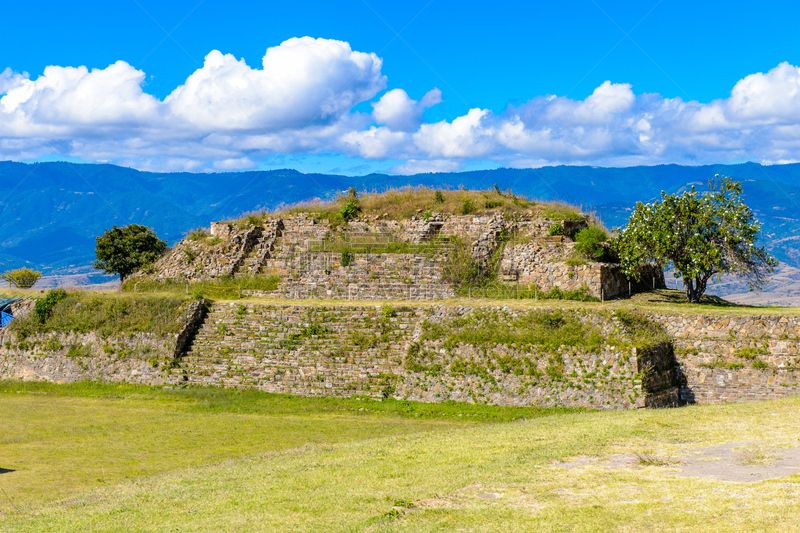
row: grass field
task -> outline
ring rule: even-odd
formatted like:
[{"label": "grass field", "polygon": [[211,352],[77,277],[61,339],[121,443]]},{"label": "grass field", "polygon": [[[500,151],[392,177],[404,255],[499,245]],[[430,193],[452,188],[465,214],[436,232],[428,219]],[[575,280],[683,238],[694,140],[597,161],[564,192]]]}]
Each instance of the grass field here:
[{"label": "grass field", "polygon": [[4,421],[0,458],[0,481],[3,531],[693,531],[796,531],[800,524],[800,475],[783,472],[783,477],[752,483],[724,481],[707,477],[679,477],[681,462],[698,448],[723,443],[746,443],[752,465],[732,468],[769,468],[769,460],[800,446],[800,398],[773,402],[621,412],[567,412],[332,399],[320,400],[203,389],[164,391],[142,387],[27,385],[4,382],[0,396]]}]

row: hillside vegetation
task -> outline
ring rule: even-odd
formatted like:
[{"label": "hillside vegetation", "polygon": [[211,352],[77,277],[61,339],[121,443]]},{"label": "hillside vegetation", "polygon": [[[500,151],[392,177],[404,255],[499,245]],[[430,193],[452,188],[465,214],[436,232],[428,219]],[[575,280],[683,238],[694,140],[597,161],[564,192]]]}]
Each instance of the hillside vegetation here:
[{"label": "hillside vegetation", "polygon": [[80,333],[95,332],[102,336],[124,333],[144,332],[165,335],[178,333],[183,326],[182,313],[190,301],[188,297],[177,294],[171,295],[157,295],[78,291],[66,291],[58,289],[39,299],[33,311],[13,320],[9,327],[21,340],[40,332]]}]

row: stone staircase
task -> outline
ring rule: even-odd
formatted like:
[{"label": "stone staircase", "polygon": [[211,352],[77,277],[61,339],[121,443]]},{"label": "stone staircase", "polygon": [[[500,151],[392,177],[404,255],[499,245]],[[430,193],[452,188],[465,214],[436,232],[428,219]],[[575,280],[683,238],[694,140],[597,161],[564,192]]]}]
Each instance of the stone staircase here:
[{"label": "stone staircase", "polygon": [[275,243],[280,236],[284,228],[282,220],[270,221],[264,224],[261,234],[248,251],[236,273],[236,276],[251,275],[259,274],[266,262],[270,257],[275,247]]},{"label": "stone staircase", "polygon": [[348,395],[361,394],[379,396],[393,383],[393,377],[400,369],[409,341],[420,318],[419,311],[405,308],[390,312],[388,308],[371,306],[333,307],[265,306],[231,303],[213,305],[196,335],[191,349],[181,358],[172,372],[170,382],[243,388],[257,388],[265,391],[306,395]]}]

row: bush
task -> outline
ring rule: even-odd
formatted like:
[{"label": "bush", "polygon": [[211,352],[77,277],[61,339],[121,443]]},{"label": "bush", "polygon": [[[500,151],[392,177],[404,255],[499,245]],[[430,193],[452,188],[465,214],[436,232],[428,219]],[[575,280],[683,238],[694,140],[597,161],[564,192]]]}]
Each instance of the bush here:
[{"label": "bush", "polygon": [[442,191],[438,190],[436,190],[434,195],[434,199],[436,203],[440,203],[438,204],[444,203],[445,200]]},{"label": "bush", "polygon": [[203,242],[209,237],[209,233],[203,228],[197,228],[189,231],[186,240]]},{"label": "bush", "polygon": [[575,250],[577,251],[589,260],[610,262],[614,260],[615,256],[608,242],[608,235],[604,230],[598,227],[594,226],[582,230],[576,234],[575,239],[576,243]]},{"label": "bush", "polygon": [[552,236],[563,235],[564,231],[562,225],[558,223],[553,225],[548,229],[548,236]]},{"label": "bush", "polygon": [[52,290],[43,298],[37,301],[34,308],[34,314],[40,323],[44,323],[51,316],[56,305],[61,301],[68,297],[68,293],[64,289],[59,288]]},{"label": "bush", "polygon": [[24,289],[31,288],[42,276],[41,272],[26,268],[17,269],[5,272],[0,278],[8,282],[11,286]]},{"label": "bush", "polygon": [[350,188],[345,196],[345,203],[339,213],[339,214],[345,221],[349,221],[357,217],[361,211],[361,208],[356,188]]},{"label": "bush", "polygon": [[460,211],[462,215],[469,215],[475,212],[476,208],[470,199],[466,199],[462,202]]}]

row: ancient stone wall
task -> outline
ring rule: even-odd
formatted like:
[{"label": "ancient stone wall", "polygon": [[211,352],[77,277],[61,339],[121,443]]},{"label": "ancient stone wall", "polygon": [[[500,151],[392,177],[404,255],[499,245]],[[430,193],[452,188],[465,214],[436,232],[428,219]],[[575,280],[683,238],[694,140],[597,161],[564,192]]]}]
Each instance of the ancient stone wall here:
[{"label": "ancient stone wall", "polygon": [[565,262],[574,249],[575,243],[566,241],[562,237],[537,238],[528,243],[518,244],[506,247],[501,262],[501,274],[504,280],[526,284],[534,284],[544,291],[549,291],[555,288],[568,291],[586,288],[589,294],[599,299],[608,299],[654,288],[665,288],[663,272],[659,268],[648,266],[643,268],[640,282],[630,280],[623,274],[620,265],[594,262],[587,262],[572,264]]},{"label": "ancient stone wall", "polygon": [[165,368],[173,362],[175,353],[175,337],[142,333],[104,337],[92,332],[86,333],[51,333],[39,335],[18,341],[11,332],[0,330],[0,379],[47,381],[61,383],[88,381],[120,382],[156,385],[165,384]]},{"label": "ancient stone wall", "polygon": [[652,315],[663,323],[674,340],[677,361],[680,365],[683,382],[680,395],[685,402],[712,403],[773,399],[800,394],[800,317],[773,315],[712,316],[694,315]]},{"label": "ancient stone wall", "polygon": [[[109,352],[104,346],[117,341],[84,337],[69,340],[90,346],[94,357],[69,357],[63,350],[48,354],[35,347],[29,353],[7,352],[0,368],[0,376],[15,379],[43,379],[62,382],[83,379],[176,385],[189,384],[256,388],[267,391],[307,395],[345,395],[362,394],[412,399],[431,402],[450,400],[507,405],[555,405],[621,409],[676,402],[673,384],[663,378],[671,368],[669,354],[644,354],[625,344],[605,344],[590,352],[565,346],[544,349],[499,344],[490,348],[465,341],[455,345],[425,329],[431,324],[444,324],[483,312],[466,307],[394,308],[383,306],[312,306],[240,304],[213,304],[189,351],[168,364]],[[578,313],[577,317],[602,335],[620,334],[616,319],[590,313]],[[519,312],[497,307],[498,320],[512,320]],[[644,372],[644,366],[653,367],[652,359],[665,370],[661,374]],[[171,344],[164,342],[159,354],[167,354]]]},{"label": "ancient stone wall", "polygon": [[[390,394],[397,397],[426,401],[456,400],[519,405],[556,405],[614,408],[671,405],[677,401],[676,384],[680,383],[680,399],[687,402],[710,403],[771,399],[800,394],[800,317],[772,315],[703,315],[651,314],[650,318],[662,323],[675,342],[640,352],[626,343],[614,314],[579,310],[580,320],[608,339],[621,339],[589,351],[563,346],[549,352],[500,343],[487,349],[478,344],[449,342],[445,336],[432,334],[429,324],[442,324],[473,315],[477,308],[442,306],[425,308],[348,305],[328,306],[240,304],[214,304],[188,344],[184,334],[159,337],[144,333],[101,337],[94,333],[45,334],[18,341],[10,330],[0,330],[0,379],[48,380],[58,382],[90,380],[172,385],[189,384],[261,388],[268,391],[310,395]],[[507,324],[519,311],[493,305],[497,325]],[[199,302],[185,312],[187,322],[198,319]]]},{"label": "ancient stone wall", "polygon": [[423,254],[352,254],[347,256],[347,265],[343,265],[343,253],[321,252],[298,253],[294,256],[271,259],[266,262],[266,271],[280,274],[282,278],[277,291],[245,291],[249,295],[301,299],[310,298],[355,300],[396,299],[427,300],[454,297],[454,289],[444,278],[446,257],[443,253]]}]

